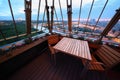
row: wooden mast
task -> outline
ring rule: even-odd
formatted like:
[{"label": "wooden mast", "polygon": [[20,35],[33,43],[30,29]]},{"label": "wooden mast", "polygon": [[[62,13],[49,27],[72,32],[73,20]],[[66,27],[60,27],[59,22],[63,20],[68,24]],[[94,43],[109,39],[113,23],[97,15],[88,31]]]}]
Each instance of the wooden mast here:
[{"label": "wooden mast", "polygon": [[31,34],[31,6],[32,0],[25,0],[25,9],[26,21],[27,33],[27,35]]},{"label": "wooden mast", "polygon": [[49,32],[52,33],[51,27],[50,24],[49,11],[49,7],[47,3],[47,0],[45,0],[46,6],[45,5],[46,9],[47,20]]},{"label": "wooden mast", "polygon": [[116,13],[108,24],[104,30],[101,34],[101,36],[99,40],[98,41],[99,44],[100,42],[104,36],[106,36],[108,33],[114,26],[119,20],[120,18],[120,7],[117,11],[116,9]]},{"label": "wooden mast", "polygon": [[52,34],[53,24],[54,12],[54,0],[53,0],[51,8],[51,27],[50,28]]},{"label": "wooden mast", "polygon": [[68,20],[68,29],[70,34],[72,31],[72,0],[70,0],[70,4],[69,5],[68,0],[67,1],[67,8]]}]

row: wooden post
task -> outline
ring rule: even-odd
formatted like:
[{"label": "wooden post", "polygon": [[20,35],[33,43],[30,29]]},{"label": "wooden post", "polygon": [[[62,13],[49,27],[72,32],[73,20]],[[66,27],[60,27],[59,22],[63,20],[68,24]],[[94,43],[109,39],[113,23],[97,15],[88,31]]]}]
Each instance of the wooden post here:
[{"label": "wooden post", "polygon": [[67,8],[68,20],[68,29],[71,34],[72,31],[72,1],[70,1],[70,4],[68,4],[68,0],[67,1]]},{"label": "wooden post", "polygon": [[54,0],[53,1],[51,8],[51,25],[50,30],[52,34],[53,24],[54,12]]},{"label": "wooden post", "polygon": [[48,25],[49,32],[52,33],[51,27],[50,24],[49,11],[49,7],[47,3],[47,0],[45,0],[46,6],[46,12]]},{"label": "wooden post", "polygon": [[32,0],[27,1],[29,0],[25,0],[25,8],[26,20],[27,33],[27,35],[31,34],[31,4]]}]

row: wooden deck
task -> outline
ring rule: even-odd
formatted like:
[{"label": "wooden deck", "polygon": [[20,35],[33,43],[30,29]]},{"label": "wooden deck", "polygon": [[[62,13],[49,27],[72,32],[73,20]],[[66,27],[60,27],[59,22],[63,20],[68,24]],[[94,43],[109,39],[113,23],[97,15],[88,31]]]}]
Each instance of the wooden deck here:
[{"label": "wooden deck", "polygon": [[[81,80],[80,77],[81,72],[83,68],[83,66],[80,59],[78,59],[75,57],[61,53],[59,53],[56,55],[57,59],[57,63],[56,66],[52,63],[50,58],[50,54],[49,50],[46,50],[44,53],[39,56],[23,67],[17,71],[8,78],[8,80]],[[86,77],[85,76],[84,80],[106,80],[106,78],[104,74],[104,73],[99,72],[95,71],[88,71]],[[112,77],[114,78],[110,80],[118,80],[116,76],[114,77],[116,78]]]}]

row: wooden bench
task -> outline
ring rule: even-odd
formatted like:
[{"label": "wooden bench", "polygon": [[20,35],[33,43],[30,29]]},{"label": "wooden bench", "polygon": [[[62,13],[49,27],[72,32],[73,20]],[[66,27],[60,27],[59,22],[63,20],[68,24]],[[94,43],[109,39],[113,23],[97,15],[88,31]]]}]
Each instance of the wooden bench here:
[{"label": "wooden bench", "polygon": [[[102,71],[110,69],[117,65],[119,62],[120,64],[120,53],[118,52],[106,45],[102,45],[100,48],[95,51],[96,52],[92,54],[92,60],[89,65],[88,68],[88,70],[97,70]],[[99,58],[101,62],[97,62],[99,61],[95,58],[95,56]],[[84,65],[85,65],[85,61],[82,61]]]}]

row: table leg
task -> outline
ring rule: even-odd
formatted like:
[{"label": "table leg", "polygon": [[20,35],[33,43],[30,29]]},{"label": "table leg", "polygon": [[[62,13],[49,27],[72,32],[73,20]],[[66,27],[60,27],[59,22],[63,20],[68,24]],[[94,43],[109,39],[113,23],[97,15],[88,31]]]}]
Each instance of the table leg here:
[{"label": "table leg", "polygon": [[88,70],[89,64],[90,61],[86,60],[85,61],[85,65],[81,73],[80,79],[83,79],[85,76]]},{"label": "table leg", "polygon": [[54,50],[55,53],[53,55],[54,64],[56,65],[56,56],[57,50]]}]

